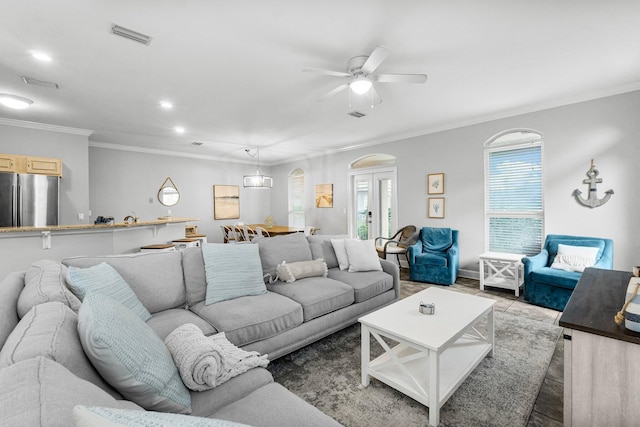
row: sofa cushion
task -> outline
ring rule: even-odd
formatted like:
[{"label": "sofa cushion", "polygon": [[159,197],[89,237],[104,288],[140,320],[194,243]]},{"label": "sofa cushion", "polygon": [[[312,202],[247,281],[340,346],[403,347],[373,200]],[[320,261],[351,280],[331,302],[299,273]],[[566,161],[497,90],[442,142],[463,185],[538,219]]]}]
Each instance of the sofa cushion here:
[{"label": "sofa cushion", "polygon": [[298,280],[293,284],[278,282],[268,285],[268,289],[272,292],[280,294],[297,302],[302,306],[304,319],[305,322],[350,305],[354,302],[354,290],[348,285],[329,278],[319,277],[311,277]]},{"label": "sofa cushion", "polygon": [[78,318],[78,332],[85,353],[102,376],[124,396],[146,409],[166,412],[191,413],[189,392],[183,384],[178,371],[167,348],[162,341],[145,322],[117,301],[99,293],[90,292],[85,296]]},{"label": "sofa cushion", "polygon": [[173,308],[184,306],[186,302],[186,292],[182,264],[182,256],[179,250],[174,252],[141,253],[106,256],[87,256],[63,259],[63,264],[82,268],[90,267],[105,262],[113,267],[129,285],[146,309],[151,313]]},{"label": "sofa cushion", "polygon": [[300,261],[308,261],[312,260],[311,251],[307,240],[303,233],[293,233],[293,234],[271,237],[270,238],[256,239],[253,243],[258,245],[262,265],[263,273],[268,274],[274,279],[276,276],[276,266],[284,261],[288,263]]},{"label": "sofa cushion", "polygon": [[383,271],[375,271],[352,273],[335,268],[328,271],[328,277],[344,283],[353,288],[354,292],[354,299],[355,303],[359,303],[368,300],[393,288],[393,276]]},{"label": "sofa cushion", "polygon": [[188,309],[180,308],[166,310],[153,314],[152,318],[146,322],[163,341],[166,336],[178,327],[187,323],[191,323],[196,325],[203,331],[204,335],[211,335],[218,332],[212,325]]},{"label": "sofa cushion", "polygon": [[382,267],[380,263],[380,258],[376,250],[374,240],[368,240],[346,239],[344,242],[349,262],[348,272],[378,271],[382,271]]},{"label": "sofa cushion", "polygon": [[604,240],[600,239],[552,239],[547,242],[546,247],[549,253],[549,262],[547,266],[552,265],[555,260],[555,257],[558,252],[559,246],[560,244],[572,246],[577,246],[596,247],[599,249],[596,258],[596,263],[600,258],[604,250],[605,244]]},{"label": "sofa cushion", "polygon": [[550,267],[556,269],[560,269],[570,271],[583,272],[586,267],[591,267],[595,265],[597,255],[600,249],[596,247],[578,246],[574,246],[559,244],[558,247],[558,252],[555,257],[554,261]]},{"label": "sofa cushion", "polygon": [[191,248],[187,248],[181,251],[184,274],[184,278],[186,290],[187,303],[190,306],[202,301],[206,298],[206,275],[202,250],[200,247],[193,247]]},{"label": "sofa cushion", "polygon": [[414,263],[420,265],[426,265],[438,267],[447,267],[447,258],[446,254],[424,253],[416,254]]},{"label": "sofa cushion", "polygon": [[77,405],[92,405],[128,409],[143,409],[131,402],[117,400],[98,387],[76,376],[66,368],[51,360],[41,357],[37,357],[22,361],[0,371],[0,424],[8,426],[17,427],[21,426],[64,427],[74,426],[73,407]]},{"label": "sofa cushion", "polygon": [[77,312],[81,304],[80,300],[67,288],[66,283],[67,268],[63,265],[57,262],[49,260],[41,260],[32,264],[25,274],[25,286],[18,300],[17,309],[18,313],[21,319],[34,305],[50,302],[58,301],[63,303],[70,307],[73,311]]},{"label": "sofa cushion", "polygon": [[242,346],[265,339],[300,325],[303,321],[303,311],[301,305],[290,299],[272,292],[260,295],[243,297],[219,302],[208,306],[203,301],[189,308],[194,312],[214,326],[218,331],[225,332],[228,339],[237,346]]},{"label": "sofa cushion", "polygon": [[253,296],[263,294],[267,292],[262,275],[262,271],[258,247],[250,244],[239,245],[214,243],[204,245],[202,249],[205,267],[207,285],[205,302],[207,305],[244,296]]},{"label": "sofa cushion", "polygon": [[25,272],[11,272],[0,281],[0,349],[3,346],[7,338],[12,332],[18,323],[20,319],[17,312],[17,302],[21,293],[24,288],[24,282]]},{"label": "sofa cushion", "polygon": [[249,427],[247,425],[224,420],[197,417],[186,415],[122,409],[111,408],[95,406],[84,406],[78,405],[73,410],[76,427],[110,427],[125,426],[148,427]]},{"label": "sofa cushion", "polygon": [[204,417],[210,417],[215,412],[221,408],[246,396],[263,386],[273,382],[273,378],[270,372],[263,368],[254,368],[242,374],[232,378],[228,381],[215,388],[200,392],[191,391],[192,409],[192,415]]},{"label": "sofa cushion", "polygon": [[548,267],[544,267],[539,269],[538,269],[531,272],[531,278],[533,281],[543,283],[552,286],[568,289],[574,289],[581,276],[581,273],[555,269]]},{"label": "sofa cushion", "polygon": [[338,267],[338,261],[332,244],[330,239],[344,239],[349,236],[343,235],[309,235],[307,238],[313,259],[321,258],[325,260],[328,268],[333,268]]},{"label": "sofa cushion", "polygon": [[284,262],[278,265],[276,269],[278,279],[283,282],[293,283],[297,280],[309,277],[326,277],[328,268],[326,262],[322,259],[317,259],[312,261],[304,261],[289,263]]},{"label": "sofa cushion", "polygon": [[297,427],[302,425],[306,427],[342,427],[339,423],[313,406],[294,394],[278,383],[271,383],[262,387],[245,397],[232,403],[213,414],[215,418],[228,420],[256,426],[265,425],[263,426]]},{"label": "sofa cushion", "polygon": [[15,328],[0,351],[0,369],[22,361],[40,356],[50,359],[73,371],[80,378],[88,381],[103,389],[116,398],[121,398],[120,394],[104,381],[84,353],[77,331],[78,317],[71,309],[61,302],[51,302],[34,306],[22,319]]},{"label": "sofa cushion", "polygon": [[100,293],[116,300],[134,313],[144,321],[148,320],[152,316],[142,304],[134,292],[113,267],[103,261],[101,264],[86,268],[69,267],[69,286],[77,297],[83,301],[88,291]]}]

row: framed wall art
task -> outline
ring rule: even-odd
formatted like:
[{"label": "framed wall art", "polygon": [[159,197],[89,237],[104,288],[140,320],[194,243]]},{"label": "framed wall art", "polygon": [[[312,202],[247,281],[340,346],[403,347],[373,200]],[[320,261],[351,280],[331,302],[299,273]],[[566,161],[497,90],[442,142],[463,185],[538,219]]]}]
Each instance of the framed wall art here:
[{"label": "framed wall art", "polygon": [[439,218],[441,219],[445,217],[445,199],[442,197],[429,197],[428,200],[428,218]]},{"label": "framed wall art", "polygon": [[333,208],[333,184],[316,184],[315,199],[315,204],[317,208]]},{"label": "framed wall art", "polygon": [[444,179],[445,173],[436,173],[434,174],[428,174],[427,179],[427,189],[429,195],[436,194],[444,194]]},{"label": "framed wall art", "polygon": [[214,201],[214,220],[227,219],[236,219],[240,218],[239,201],[239,186],[235,185],[213,185]]}]

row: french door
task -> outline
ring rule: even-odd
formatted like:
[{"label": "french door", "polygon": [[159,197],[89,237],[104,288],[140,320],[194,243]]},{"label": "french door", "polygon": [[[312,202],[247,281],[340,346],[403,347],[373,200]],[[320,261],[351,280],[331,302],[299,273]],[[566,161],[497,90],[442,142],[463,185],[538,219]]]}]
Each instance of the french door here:
[{"label": "french door", "polygon": [[363,172],[363,171],[349,173],[349,193],[350,199],[349,208],[349,235],[362,240],[373,239],[377,237],[390,237],[397,229],[397,197],[396,172],[396,168]]}]

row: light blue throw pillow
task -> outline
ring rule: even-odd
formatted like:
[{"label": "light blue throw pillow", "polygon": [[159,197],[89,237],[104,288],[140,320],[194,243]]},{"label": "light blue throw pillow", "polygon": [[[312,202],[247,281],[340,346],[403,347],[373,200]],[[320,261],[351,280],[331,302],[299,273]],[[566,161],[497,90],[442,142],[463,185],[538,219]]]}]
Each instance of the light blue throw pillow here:
[{"label": "light blue throw pillow", "polygon": [[90,427],[125,426],[148,427],[247,427],[246,425],[224,420],[198,417],[166,413],[150,412],[100,407],[90,407],[78,405],[73,410],[76,427]]},{"label": "light blue throw pillow", "polygon": [[258,245],[252,244],[205,244],[202,249],[205,266],[207,288],[205,301],[207,305],[222,301],[245,296],[253,296],[263,294],[267,292],[263,277]]},{"label": "light blue throw pillow", "polygon": [[89,291],[85,296],[78,314],[78,332],[83,349],[93,365],[103,378],[125,397],[146,409],[164,412],[191,413],[191,401],[189,392],[183,383],[169,351],[163,342],[147,324],[116,300],[97,292]]},{"label": "light blue throw pillow", "polygon": [[82,301],[88,291],[95,291],[110,297],[116,300],[129,309],[144,321],[150,320],[151,316],[149,312],[143,305],[127,283],[113,267],[105,262],[103,262],[94,266],[87,268],[68,267],[68,285],[72,292]]}]

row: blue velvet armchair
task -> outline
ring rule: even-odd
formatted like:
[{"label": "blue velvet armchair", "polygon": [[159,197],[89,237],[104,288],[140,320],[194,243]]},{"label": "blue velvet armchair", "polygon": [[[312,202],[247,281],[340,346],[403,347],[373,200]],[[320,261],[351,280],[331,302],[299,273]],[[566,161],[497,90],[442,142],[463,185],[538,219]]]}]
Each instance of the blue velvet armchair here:
[{"label": "blue velvet armchair", "polygon": [[538,255],[523,258],[524,272],[524,299],[530,303],[562,311],[565,307],[582,273],[574,271],[566,271],[561,269],[551,268],[558,251],[558,245],[597,247],[598,251],[594,268],[607,269],[613,269],[613,240],[601,238],[561,235],[547,235],[542,251]]},{"label": "blue velvet armchair", "polygon": [[423,227],[420,231],[417,243],[408,247],[408,255],[410,271],[410,280],[445,285],[452,285],[456,280],[459,270],[459,263],[458,230],[453,230],[449,228],[441,228]]}]

